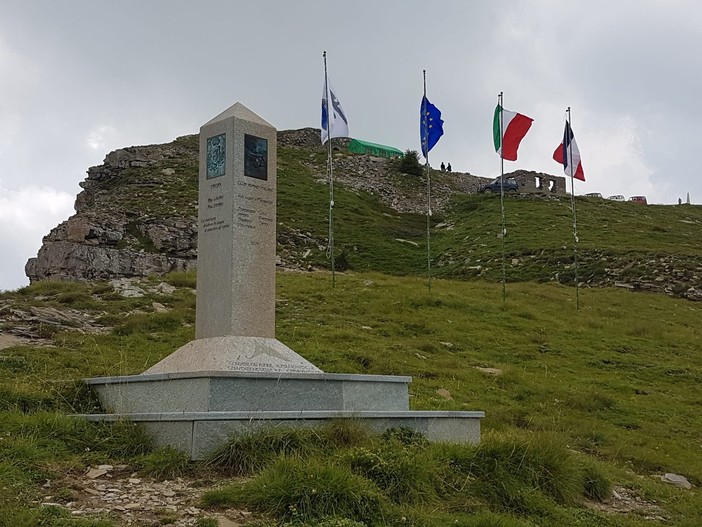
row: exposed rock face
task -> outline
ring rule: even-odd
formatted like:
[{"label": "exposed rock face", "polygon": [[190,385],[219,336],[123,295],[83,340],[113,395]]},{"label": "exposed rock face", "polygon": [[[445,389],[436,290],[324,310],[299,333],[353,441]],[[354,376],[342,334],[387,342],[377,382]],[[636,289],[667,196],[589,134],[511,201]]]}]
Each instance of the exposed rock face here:
[{"label": "exposed rock face", "polygon": [[198,136],[186,136],[169,144],[126,148],[109,153],[103,164],[89,169],[87,178],[79,184],[84,190],[77,196],[75,204],[76,214],[53,229],[45,238],[36,258],[31,258],[24,269],[31,282],[46,279],[71,280],[96,280],[147,275],[194,268],[196,255],[197,171]]}]

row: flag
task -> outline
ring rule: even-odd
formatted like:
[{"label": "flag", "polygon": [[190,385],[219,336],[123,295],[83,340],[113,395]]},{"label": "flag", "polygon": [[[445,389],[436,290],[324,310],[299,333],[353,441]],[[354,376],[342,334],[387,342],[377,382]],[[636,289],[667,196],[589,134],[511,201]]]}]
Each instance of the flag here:
[{"label": "flag", "polygon": [[493,138],[496,151],[504,160],[517,161],[517,151],[521,141],[531,127],[533,119],[518,113],[509,111],[504,109],[498,104],[495,110],[493,124]]},{"label": "flag", "polygon": [[568,121],[566,119],[564,134],[562,142],[556,149],[553,155],[553,159],[564,166],[564,171],[565,175],[570,176],[580,180],[585,181],[584,172],[582,167],[580,153],[572,130]]},{"label": "flag", "polygon": [[439,109],[431,103],[423,96],[420,109],[420,136],[422,152],[426,159],[428,153],[438,141],[443,134],[443,125],[444,121],[441,118],[441,113]]},{"label": "flag", "polygon": [[330,83],[326,82],[323,88],[322,102],[321,123],[321,140],[323,145],[329,138],[340,137],[349,137],[349,128],[347,119],[339,101]]}]

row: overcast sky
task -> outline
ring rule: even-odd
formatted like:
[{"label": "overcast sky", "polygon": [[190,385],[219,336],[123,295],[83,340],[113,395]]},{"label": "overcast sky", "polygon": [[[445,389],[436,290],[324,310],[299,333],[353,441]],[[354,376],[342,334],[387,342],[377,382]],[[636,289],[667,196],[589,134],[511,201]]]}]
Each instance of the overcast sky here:
[{"label": "overcast sky", "polygon": [[88,167],[100,164],[109,151],[127,146],[169,142],[180,135],[196,133],[203,124],[238,100],[279,129],[319,127],[323,68],[322,51],[327,50],[329,76],[347,115],[352,137],[402,148],[419,150],[419,106],[422,94],[422,70],[426,68],[428,97],[442,112],[445,134],[429,155],[433,167],[449,161],[456,170],[489,177],[499,175],[500,163],[492,143],[492,118],[499,91],[504,91],[504,108],[531,116],[535,122],[520,147],[518,162],[505,162],[505,171],[523,169],[562,174],[551,156],[562,136],[566,107],[572,107],[572,125],[582,156],[586,182],[576,182],[576,193],[646,195],[652,203],[675,203],[689,192],[693,203],[702,203],[702,176],[699,169],[702,75],[702,4],[697,0],[528,0],[476,1],[357,0],[353,2],[322,0],[197,0],[68,0],[0,0],[0,289],[13,289],[28,283],[23,270],[27,258],[35,256],[44,234],[73,213],[73,202]]}]

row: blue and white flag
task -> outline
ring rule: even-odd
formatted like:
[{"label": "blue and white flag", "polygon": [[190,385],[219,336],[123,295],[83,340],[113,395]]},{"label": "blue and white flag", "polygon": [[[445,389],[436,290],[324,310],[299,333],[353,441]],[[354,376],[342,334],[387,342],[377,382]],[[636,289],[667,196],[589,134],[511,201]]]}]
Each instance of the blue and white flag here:
[{"label": "blue and white flag", "polygon": [[322,102],[321,123],[321,140],[323,145],[328,139],[336,137],[349,137],[349,130],[348,121],[337,97],[330,83],[326,82],[323,88]]},{"label": "blue and white flag", "polygon": [[428,153],[438,141],[443,134],[443,125],[444,121],[441,118],[441,111],[435,106],[424,96],[421,103],[420,114],[420,134],[422,153],[426,159]]}]

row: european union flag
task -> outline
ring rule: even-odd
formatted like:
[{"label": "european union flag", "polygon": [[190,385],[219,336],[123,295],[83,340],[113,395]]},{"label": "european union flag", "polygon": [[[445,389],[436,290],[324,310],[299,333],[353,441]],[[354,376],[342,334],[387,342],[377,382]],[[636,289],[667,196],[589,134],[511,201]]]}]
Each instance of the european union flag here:
[{"label": "european union flag", "polygon": [[444,121],[441,118],[441,113],[439,109],[431,103],[423,96],[420,112],[420,136],[422,148],[422,152],[425,158],[427,158],[428,153],[438,141],[443,134],[443,125]]}]

